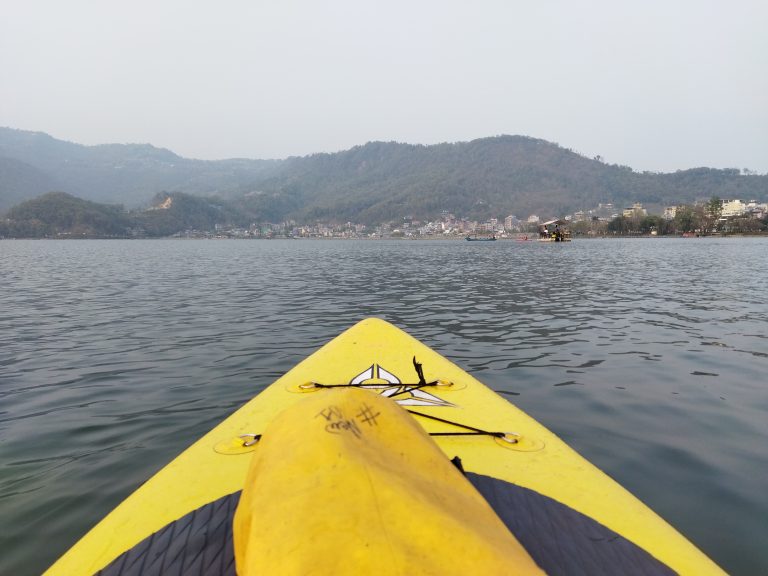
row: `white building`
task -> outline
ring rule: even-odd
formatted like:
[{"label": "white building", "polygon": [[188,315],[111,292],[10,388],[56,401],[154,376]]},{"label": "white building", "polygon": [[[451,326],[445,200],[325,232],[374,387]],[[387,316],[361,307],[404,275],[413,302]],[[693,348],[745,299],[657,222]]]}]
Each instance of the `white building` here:
[{"label": "white building", "polygon": [[641,203],[634,203],[632,207],[624,209],[622,215],[626,218],[631,218],[637,216],[647,216],[647,210],[643,208]]},{"label": "white building", "polygon": [[746,213],[747,207],[748,206],[741,201],[742,200],[737,199],[733,200],[724,200],[722,203],[722,209],[721,216],[726,218],[729,217],[740,216]]},{"label": "white building", "polygon": [[672,220],[676,217],[677,206],[673,206],[669,207],[665,207],[662,216],[663,219],[668,220]]}]

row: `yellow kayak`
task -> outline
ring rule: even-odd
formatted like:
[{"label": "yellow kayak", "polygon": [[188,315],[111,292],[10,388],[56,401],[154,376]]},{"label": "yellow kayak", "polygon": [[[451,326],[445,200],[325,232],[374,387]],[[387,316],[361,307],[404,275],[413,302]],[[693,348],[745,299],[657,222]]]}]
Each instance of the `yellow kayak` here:
[{"label": "yellow kayak", "polygon": [[630,574],[723,574],[722,570],[664,520],[539,423],[425,345],[382,319],[366,319],[344,332],[281,377],[168,464],[101,521],[47,571],[46,575],[134,574]]}]

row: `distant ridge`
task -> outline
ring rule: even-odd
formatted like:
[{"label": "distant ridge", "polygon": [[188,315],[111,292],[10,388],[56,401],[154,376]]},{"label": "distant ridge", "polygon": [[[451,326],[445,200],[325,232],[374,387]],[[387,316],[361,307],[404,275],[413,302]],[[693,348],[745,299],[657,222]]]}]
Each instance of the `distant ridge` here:
[{"label": "distant ridge", "polygon": [[[147,144],[111,144],[88,146],[58,140],[44,133],[0,128],[0,158],[19,161],[33,168],[55,183],[55,187],[43,191],[61,190],[92,201],[120,204],[136,207],[146,204],[160,191],[183,191],[188,193],[209,195],[225,191],[246,191],[251,183],[263,177],[277,162],[261,160],[228,160],[215,162],[182,158],[170,151]],[[16,187],[13,200],[6,192],[10,184],[0,171],[0,214],[20,200],[27,200],[41,193],[39,186]]]},{"label": "distant ridge", "polygon": [[119,206],[101,204],[84,200],[62,192],[51,192],[22,203],[9,210],[7,214],[8,221],[0,221],[0,236],[17,237],[58,237],[62,235],[66,237],[125,237],[131,224],[129,218]]},{"label": "distant ridge", "polygon": [[125,211],[121,205],[99,203],[85,200],[63,192],[51,192],[16,205],[8,211],[5,218],[0,219],[0,238],[118,238],[170,236],[178,232],[191,229],[204,230],[213,230],[217,224],[232,223],[244,218],[229,203],[217,203],[205,198],[179,193],[157,195],[153,200],[153,204],[145,210]]},{"label": "distant ridge", "polygon": [[739,170],[700,168],[665,174],[635,172],[630,167],[606,164],[598,158],[591,159],[551,142],[524,136],[497,136],[466,142],[426,146],[387,142],[372,142],[333,154],[316,154],[279,160],[191,160],[148,144],[85,146],[57,140],[47,134],[0,128],[0,214],[19,202],[52,190],[61,190],[91,201],[124,205],[128,208],[144,207],[160,192],[177,192],[226,199],[264,221],[350,221],[370,224],[405,218],[431,219],[446,211],[473,218],[503,217],[512,213],[522,218],[534,213],[545,218],[593,208],[599,203],[612,203],[618,209],[638,201],[651,208],[709,199],[713,196],[768,202],[768,175],[742,175]]},{"label": "distant ridge", "polygon": [[53,190],[61,189],[62,185],[51,175],[47,172],[34,167],[18,159],[0,156],[0,213],[5,209],[29,199]]}]

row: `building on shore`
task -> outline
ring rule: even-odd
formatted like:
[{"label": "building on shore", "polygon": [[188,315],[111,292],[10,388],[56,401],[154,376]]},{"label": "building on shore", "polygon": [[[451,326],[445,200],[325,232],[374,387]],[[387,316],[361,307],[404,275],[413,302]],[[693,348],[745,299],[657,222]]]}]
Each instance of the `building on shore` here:
[{"label": "building on shore", "polygon": [[724,218],[739,216],[744,215],[747,210],[747,205],[743,203],[740,199],[736,199],[732,200],[723,200],[722,205],[722,209],[721,216]]},{"label": "building on shore", "polygon": [[672,220],[675,218],[677,211],[678,207],[676,206],[668,206],[670,207],[665,207],[663,212],[662,217],[665,220]]},{"label": "building on shore", "polygon": [[640,217],[647,216],[647,210],[643,207],[641,203],[635,202],[632,207],[623,210],[622,215],[626,218]]}]

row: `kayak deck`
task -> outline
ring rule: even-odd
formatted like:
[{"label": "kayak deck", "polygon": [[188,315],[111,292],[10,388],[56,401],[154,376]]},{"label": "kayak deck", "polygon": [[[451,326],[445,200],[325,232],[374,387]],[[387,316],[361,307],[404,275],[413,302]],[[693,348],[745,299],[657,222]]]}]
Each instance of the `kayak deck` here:
[{"label": "kayak deck", "polygon": [[[326,393],[328,388],[353,387],[373,391],[405,407],[449,459],[458,457],[469,480],[536,561],[549,573],[666,573],[699,574],[722,573],[716,565],[649,508],[567,446],[550,431],[439,354],[383,320],[369,318],[357,324],[304,360],[177,457],[108,515],[50,569],[48,574],[91,574],[103,569],[105,574],[144,573],[162,557],[160,573],[194,573],[197,565],[204,574],[218,565],[221,574],[234,573],[231,522],[260,435],[278,415],[308,397]],[[164,563],[174,554],[180,563]],[[200,540],[185,547],[178,542]]]},{"label": "kayak deck", "polygon": [[[499,515],[502,520],[547,574],[572,574],[581,572],[591,574],[675,574],[671,570],[625,539],[592,520],[533,491],[511,485],[490,477],[467,473],[467,477]],[[209,504],[168,525],[116,559],[107,567],[97,573],[101,576],[124,576],[130,574],[175,574],[191,576],[236,576],[232,524],[241,493],[236,492]],[[183,541],[185,548],[174,548],[170,542]]]}]

